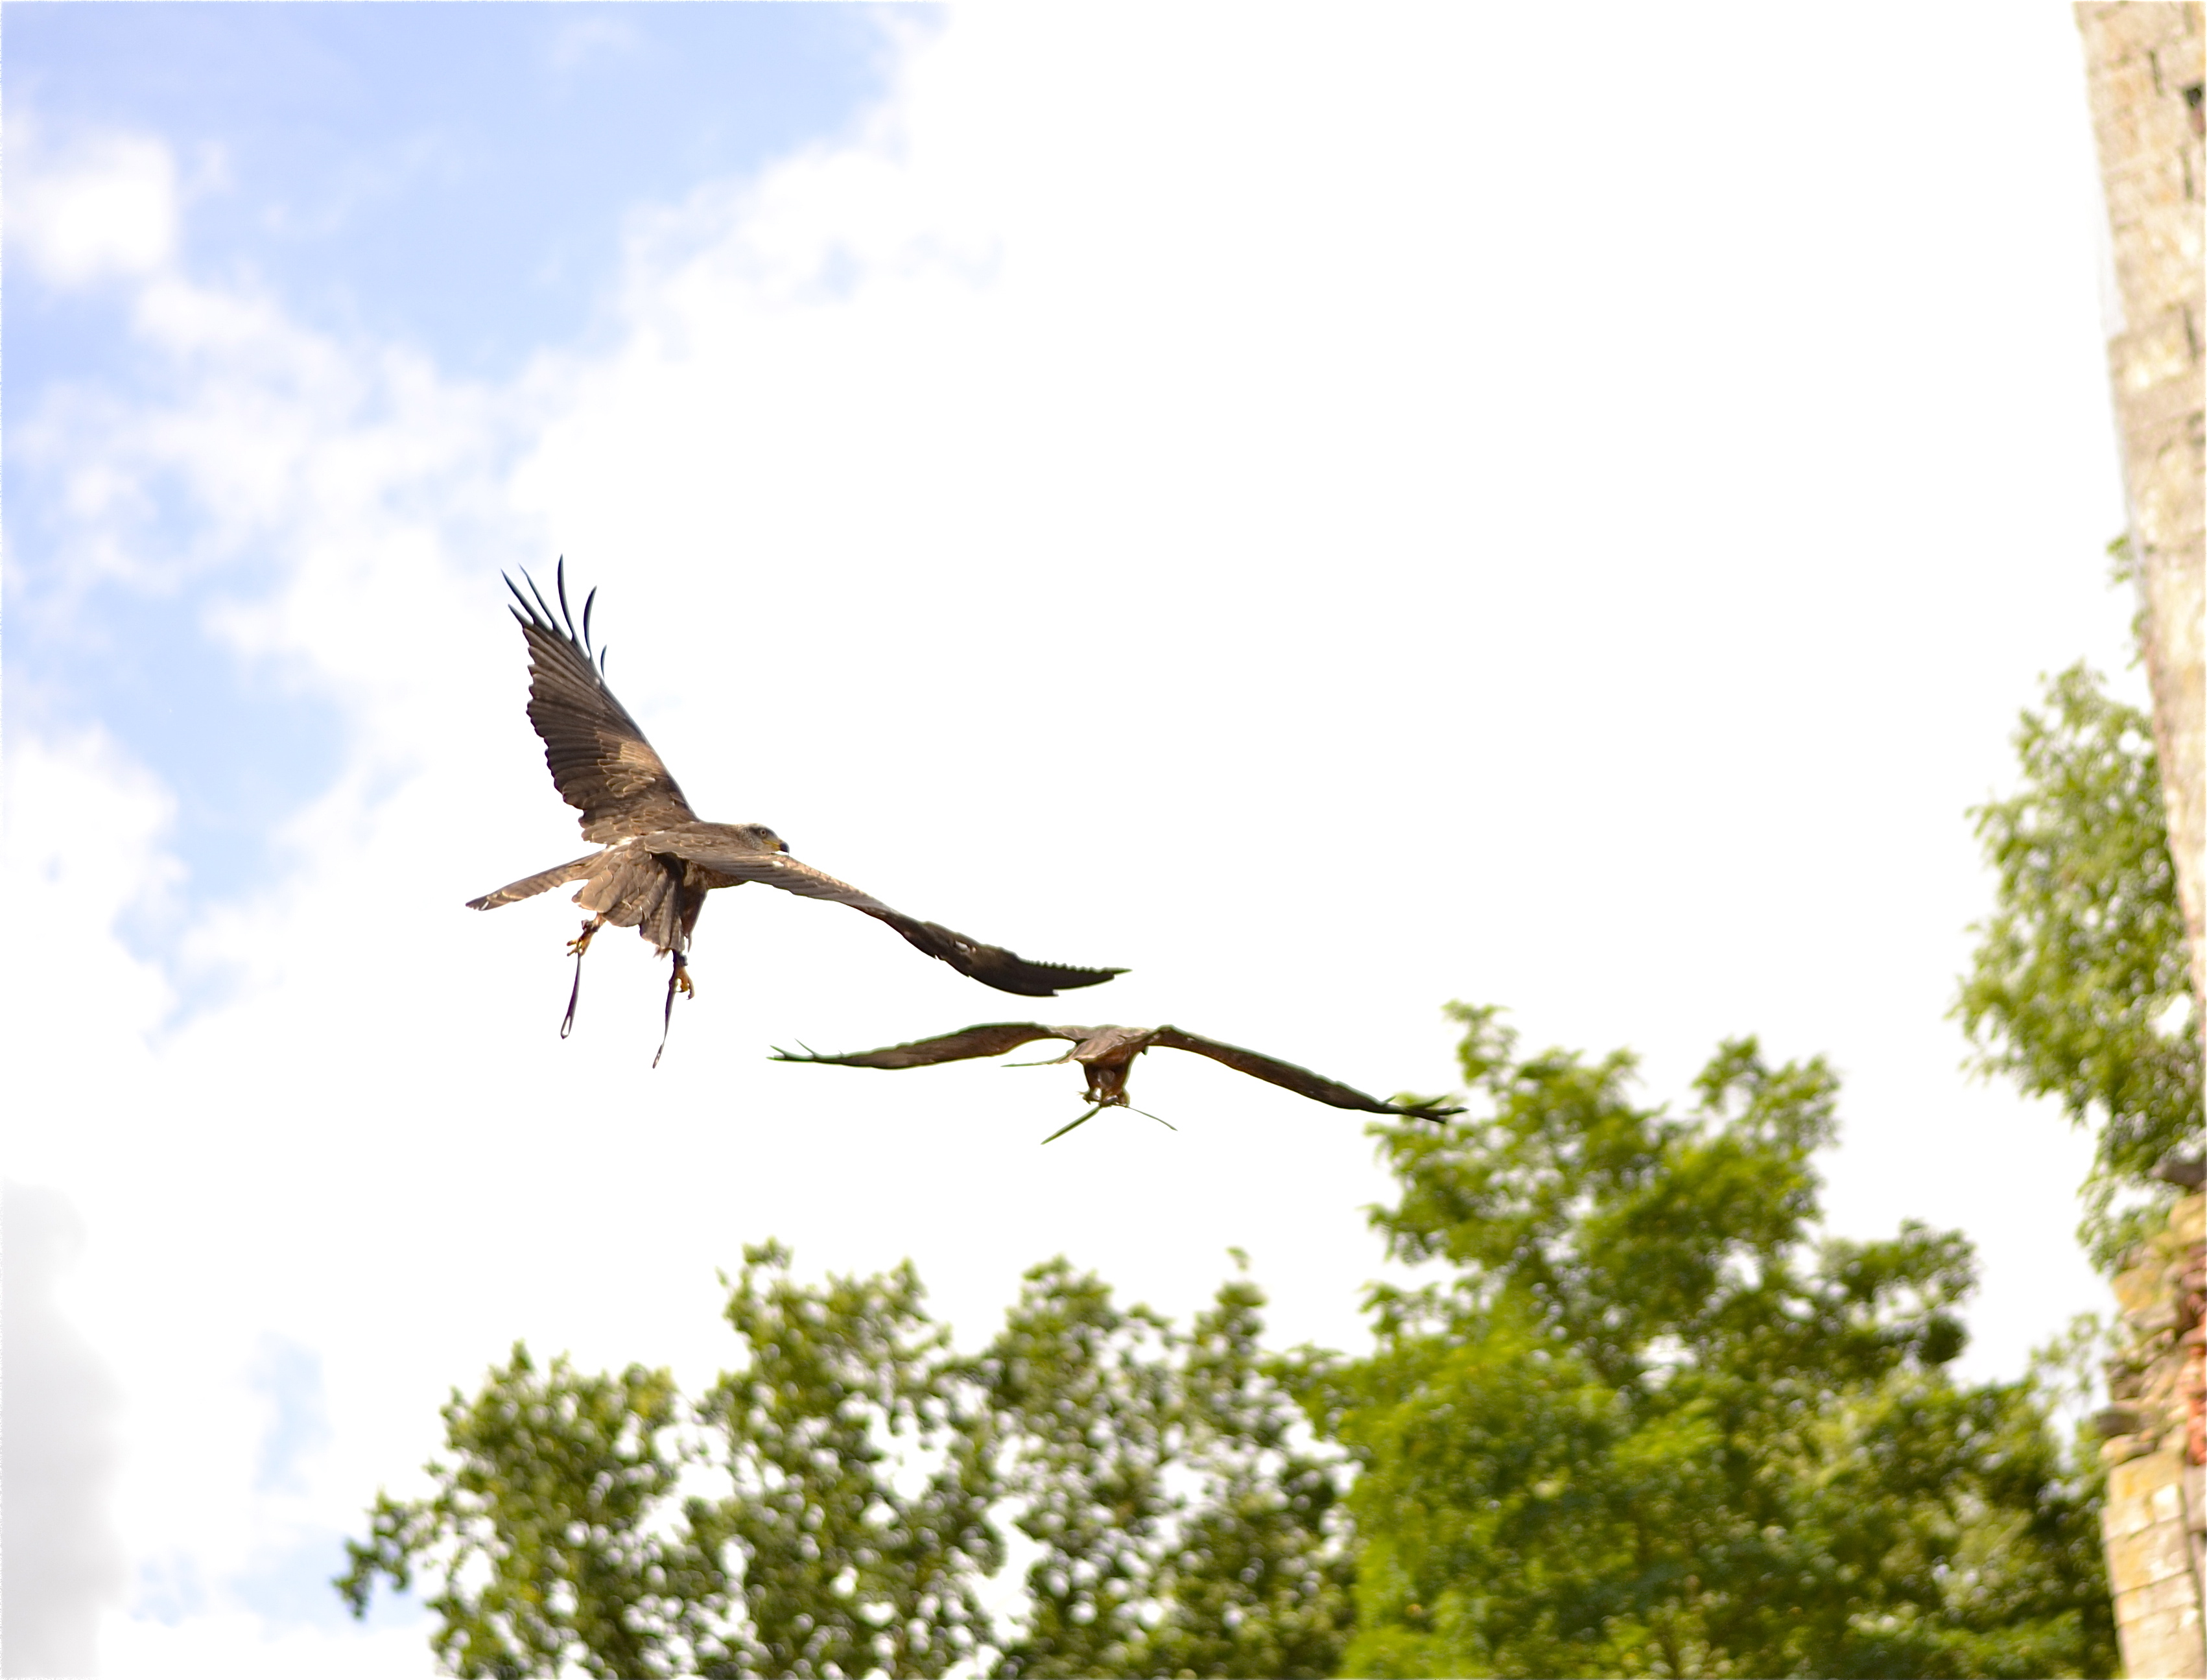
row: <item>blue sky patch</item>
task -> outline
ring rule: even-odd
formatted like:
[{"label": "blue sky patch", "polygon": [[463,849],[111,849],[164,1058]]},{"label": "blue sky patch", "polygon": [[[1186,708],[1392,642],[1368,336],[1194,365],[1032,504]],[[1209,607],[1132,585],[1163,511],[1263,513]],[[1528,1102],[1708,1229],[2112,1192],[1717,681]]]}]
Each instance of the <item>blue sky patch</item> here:
[{"label": "blue sky patch", "polygon": [[285,1337],[269,1333],[263,1337],[248,1376],[250,1387],[270,1402],[272,1414],[257,1462],[254,1486],[257,1492],[301,1491],[304,1486],[304,1462],[331,1440],[320,1357],[314,1351]]},{"label": "blue sky patch", "polygon": [[[860,9],[802,7],[420,4],[404,8],[127,4],[12,9],[6,20],[6,99],[61,144],[82,129],[121,129],[157,134],[174,148],[186,194],[184,265],[202,279],[260,278],[308,326],[419,345],[456,376],[509,375],[539,345],[569,342],[588,325],[619,260],[621,224],[640,203],[676,200],[703,182],[753,173],[776,157],[841,130],[882,92],[887,61],[880,37]],[[102,356],[77,332],[24,334],[11,286],[7,366],[16,393]]]},{"label": "blue sky patch", "polygon": [[[55,155],[104,133],[158,138],[173,154],[182,202],[178,268],[195,283],[270,297],[294,320],[343,341],[408,344],[451,378],[508,378],[538,349],[589,342],[619,268],[625,218],[844,131],[882,93],[890,60],[882,34],[863,9],[746,6],[125,4],[7,9],[3,73],[7,111]],[[80,522],[64,506],[66,465],[21,445],[57,400],[141,409],[169,395],[178,370],[129,329],[130,289],[111,280],[59,287],[16,263],[0,334],[9,375],[4,487],[9,552],[7,715],[51,728],[96,720],[175,792],[184,901],[122,930],[141,954],[161,957],[179,912],[244,894],[282,866],[269,837],[335,780],[346,756],[344,719],[333,702],[236,654],[203,628],[211,605],[257,594],[277,556],[204,557],[212,516],[158,476],[141,476],[123,531],[158,581],[105,581],[86,590]],[[207,985],[176,976],[194,1010]]]},{"label": "blue sky patch", "polygon": [[[230,1580],[229,1586],[239,1602],[274,1625],[334,1629],[353,1625],[352,1615],[332,1581],[350,1567],[343,1534],[319,1528],[285,1548],[264,1554],[248,1569]],[[386,1579],[378,1578],[363,1622],[370,1632],[426,1623],[427,1611],[416,1594],[394,1591]]]}]

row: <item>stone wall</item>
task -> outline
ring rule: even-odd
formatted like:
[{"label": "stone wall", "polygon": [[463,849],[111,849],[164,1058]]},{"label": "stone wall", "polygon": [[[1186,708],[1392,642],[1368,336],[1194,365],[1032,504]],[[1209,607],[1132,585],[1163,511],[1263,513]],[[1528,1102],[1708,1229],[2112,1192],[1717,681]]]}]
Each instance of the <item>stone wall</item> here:
[{"label": "stone wall", "polygon": [[[2141,601],[2142,645],[2153,694],[2154,727],[2195,995],[2207,1000],[2207,386],[2203,386],[2203,338],[2207,338],[2207,224],[2202,224],[2207,178],[2207,32],[2199,0],[2090,0],[2075,7],[2108,218],[2120,318],[2108,349]],[[2202,1199],[2196,1169],[2165,1230],[2132,1255],[2117,1283],[2119,1354],[2108,1367],[2112,1402],[2101,1419],[2110,1476],[2103,1533],[2125,1666],[2130,1676],[2207,1677],[2207,1573],[2203,1573],[2203,1442]]]},{"label": "stone wall", "polygon": [[2206,1200],[2196,1188],[2173,1206],[2167,1228],[2132,1253],[2114,1286],[2118,1305],[2117,1352],[2106,1368],[2112,1402],[2098,1419],[2109,1476],[2103,1535],[2126,1672],[2132,1677],[2207,1676],[2207,1581],[2202,1479],[2207,1449],[2207,1342],[2203,1342],[2203,1287],[2207,1287]]}]

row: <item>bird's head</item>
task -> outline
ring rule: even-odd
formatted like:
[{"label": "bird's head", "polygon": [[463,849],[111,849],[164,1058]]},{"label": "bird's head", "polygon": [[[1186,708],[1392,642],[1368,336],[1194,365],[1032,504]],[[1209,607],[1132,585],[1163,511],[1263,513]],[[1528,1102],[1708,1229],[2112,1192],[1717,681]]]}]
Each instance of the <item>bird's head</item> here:
[{"label": "bird's head", "polygon": [[787,844],[770,828],[763,824],[752,823],[742,825],[743,829],[763,851],[786,853],[790,850]]}]

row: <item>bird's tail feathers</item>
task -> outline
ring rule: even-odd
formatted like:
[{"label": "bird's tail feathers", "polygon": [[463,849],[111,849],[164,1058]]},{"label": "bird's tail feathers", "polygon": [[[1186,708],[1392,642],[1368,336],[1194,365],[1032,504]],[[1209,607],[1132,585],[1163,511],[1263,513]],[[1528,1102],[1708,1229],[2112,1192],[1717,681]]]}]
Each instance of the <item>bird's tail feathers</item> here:
[{"label": "bird's tail feathers", "polygon": [[588,874],[600,854],[596,852],[522,879],[467,902],[467,907],[477,910],[487,910],[529,898]]}]

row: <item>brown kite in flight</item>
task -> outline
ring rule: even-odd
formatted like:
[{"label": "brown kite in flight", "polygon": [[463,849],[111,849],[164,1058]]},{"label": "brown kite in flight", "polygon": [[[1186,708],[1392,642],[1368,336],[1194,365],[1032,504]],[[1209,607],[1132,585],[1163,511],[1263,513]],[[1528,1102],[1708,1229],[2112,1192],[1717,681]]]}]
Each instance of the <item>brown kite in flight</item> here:
[{"label": "brown kite in flight", "polygon": [[579,881],[574,900],[592,914],[569,948],[578,961],[561,1037],[571,1029],[579,988],[580,959],[601,926],[632,926],[673,964],[666,1003],[669,1019],[675,991],[693,992],[685,954],[709,890],[757,881],[804,896],[849,906],[887,924],[918,949],[996,989],[1035,997],[1102,983],[1125,971],[1034,963],[933,923],[918,920],[790,856],[785,843],[764,825],[712,823],[697,820],[661,758],[604,680],[604,656],[590,645],[589,621],[595,590],[586,601],[579,633],[566,604],[563,563],[557,580],[558,619],[528,574],[529,594],[506,579],[532,661],[529,719],[544,743],[551,776],[564,800],[581,811],[581,834],[602,849],[470,900],[469,908],[488,910]]},{"label": "brown kite in flight", "polygon": [[1075,1047],[1062,1056],[1031,1066],[1078,1062],[1086,1075],[1086,1101],[1092,1105],[1080,1117],[1042,1141],[1053,1141],[1109,1107],[1130,1107],[1126,1087],[1134,1057],[1156,1046],[1200,1054],[1230,1067],[1337,1108],[1439,1121],[1464,1110],[1432,1100],[1407,1103],[1384,1102],[1299,1066],[1166,1025],[1148,1029],[1002,1023],[977,1025],[941,1037],[843,1056],[774,1050],[775,1060],[899,1070],[993,1055],[1043,1038],[1070,1041]]}]

